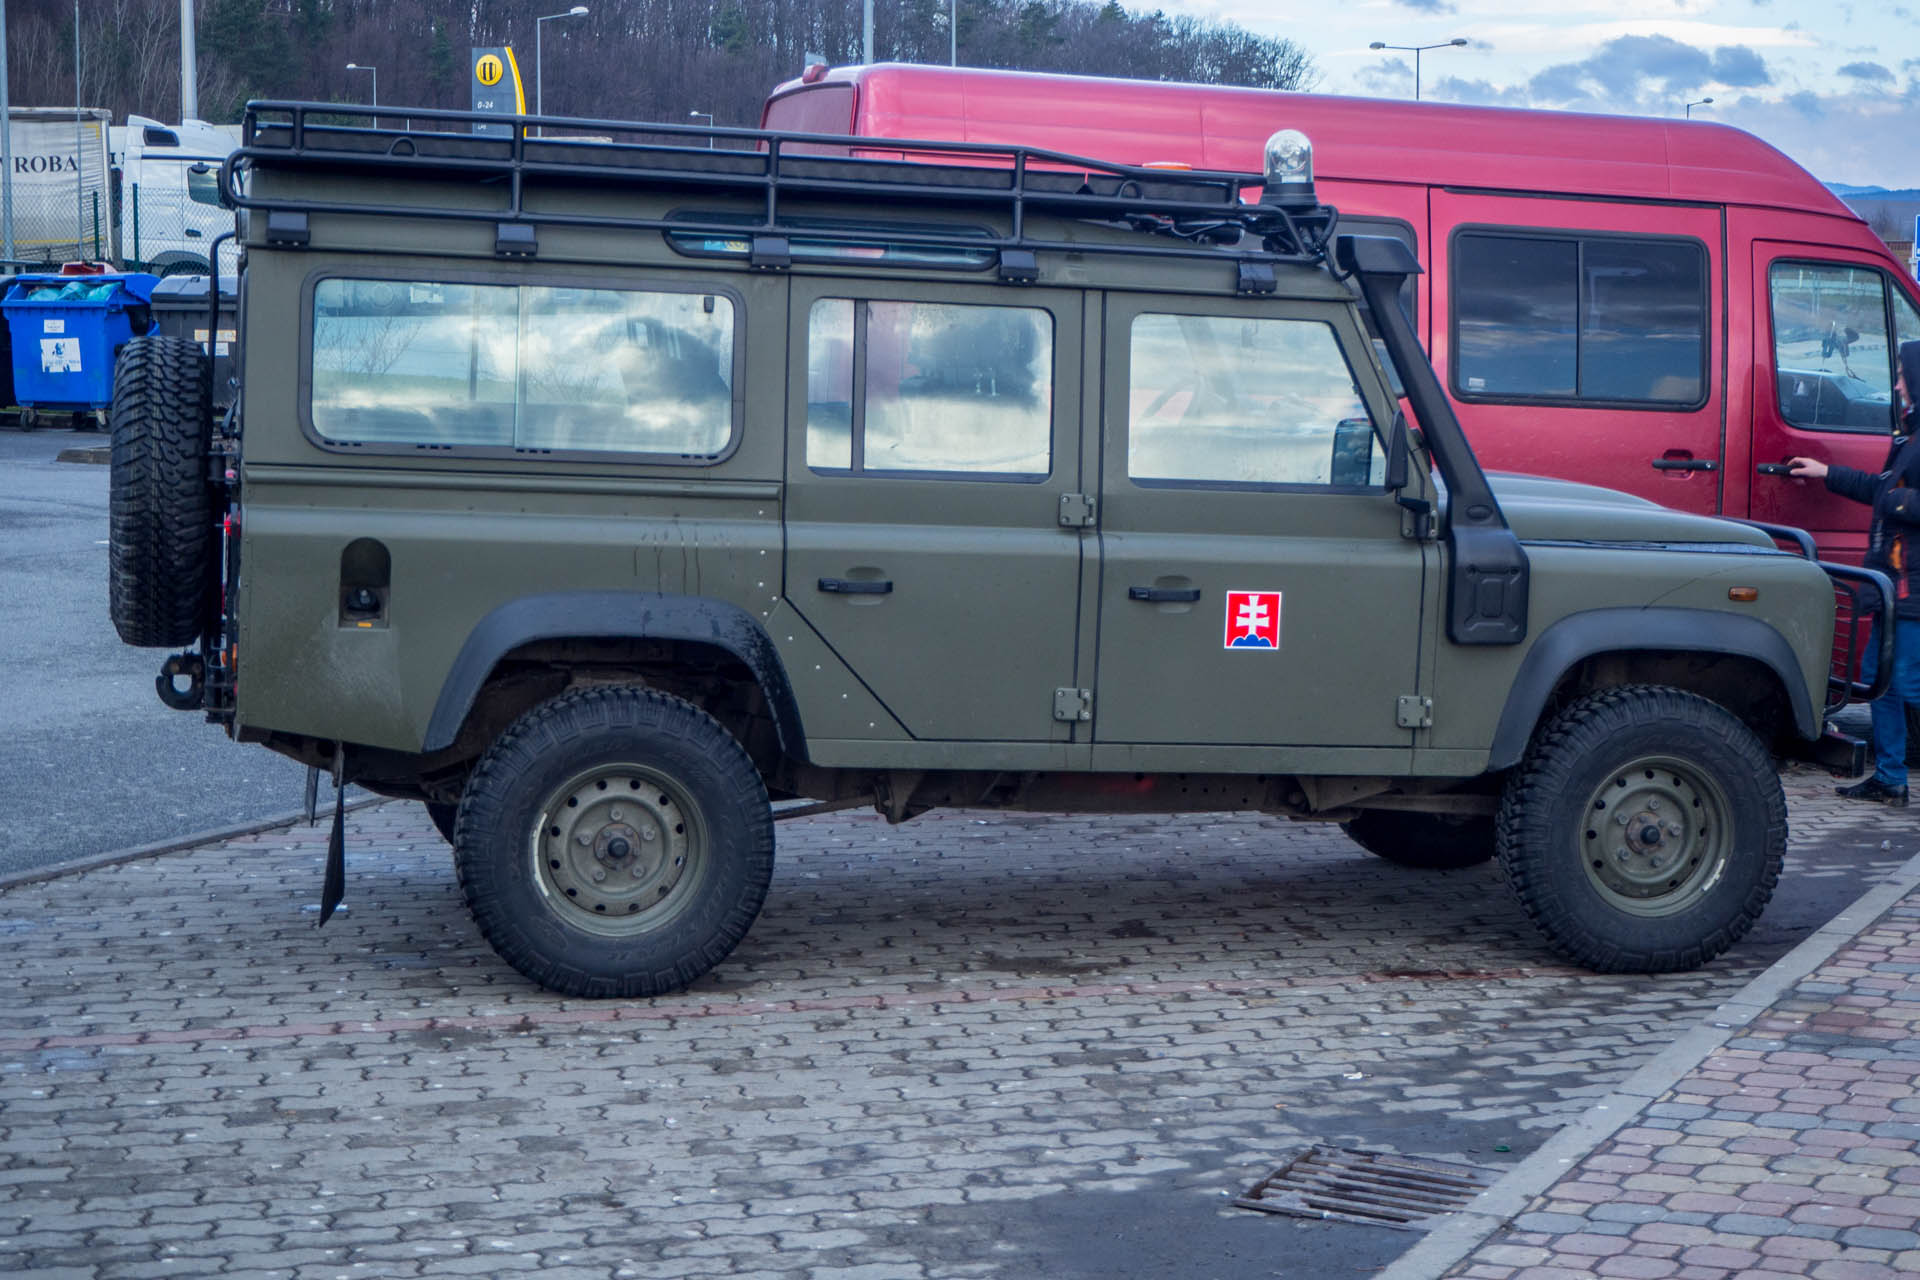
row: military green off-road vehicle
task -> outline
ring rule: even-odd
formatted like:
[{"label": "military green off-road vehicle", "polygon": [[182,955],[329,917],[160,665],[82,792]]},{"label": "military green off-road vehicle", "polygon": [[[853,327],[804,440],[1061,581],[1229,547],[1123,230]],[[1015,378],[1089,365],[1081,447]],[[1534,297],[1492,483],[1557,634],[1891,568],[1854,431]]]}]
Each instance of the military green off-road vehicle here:
[{"label": "military green off-road vehicle", "polygon": [[[885,156],[815,139],[607,122],[548,122],[594,138],[476,136],[463,113],[413,112],[414,132],[342,124],[337,104],[255,104],[222,179],[242,251],[240,382],[231,414],[210,420],[206,360],[193,346],[146,338],[127,349],[114,408],[112,616],[129,644],[197,647],[167,660],[161,695],[276,751],[382,794],[420,799],[453,845],[460,883],[488,941],[533,981],[571,995],[645,995],[679,988],[725,958],[751,926],[770,882],[775,799],[791,814],[870,804],[897,822],[937,806],[1139,812],[1242,810],[1338,822],[1369,852],[1412,867],[1461,867],[1493,857],[1554,950],[1596,970],[1667,970],[1700,964],[1743,936],[1774,892],[1787,830],[1775,756],[1818,756],[1827,707],[1870,691],[1831,676],[1837,593],[1873,576],[1813,563],[1772,533],[1574,484],[1482,474],[1400,309],[1413,258],[1394,239],[1345,235],[1314,196],[1304,139],[1278,134],[1263,177],[1132,169],[1026,149],[888,142]],[[338,817],[322,912],[340,900]]]}]

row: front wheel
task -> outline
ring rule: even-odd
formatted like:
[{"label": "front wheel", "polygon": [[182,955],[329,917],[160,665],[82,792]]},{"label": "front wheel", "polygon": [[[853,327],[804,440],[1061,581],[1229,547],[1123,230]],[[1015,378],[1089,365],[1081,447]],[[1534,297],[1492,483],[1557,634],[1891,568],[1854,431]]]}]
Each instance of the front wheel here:
[{"label": "front wheel", "polygon": [[1553,950],[1574,963],[1600,972],[1667,972],[1694,968],[1717,956],[1746,934],[1769,901],[1781,872],[1786,840],[1786,804],[1777,772],[1765,747],[1747,726],[1719,705],[1674,688],[1637,686],[1603,690],[1565,707],[1538,735],[1507,785],[1496,822],[1497,855],[1508,883]]},{"label": "front wheel", "polygon": [[764,901],[773,865],[772,817],[764,785],[745,750],[719,723],[690,703],[649,689],[599,686],[563,695],[524,714],[481,759],[464,792],[454,852],[458,877],[478,926],[500,956],[539,985],[564,995],[590,997],[654,996],[683,988],[723,960],[746,934]]}]

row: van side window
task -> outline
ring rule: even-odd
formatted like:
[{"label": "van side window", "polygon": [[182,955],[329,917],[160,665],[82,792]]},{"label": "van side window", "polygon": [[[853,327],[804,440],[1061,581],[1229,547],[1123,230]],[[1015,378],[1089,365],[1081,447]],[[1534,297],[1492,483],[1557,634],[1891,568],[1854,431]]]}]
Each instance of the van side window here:
[{"label": "van side window", "polygon": [[1697,241],[1603,236],[1562,237],[1464,232],[1456,235],[1452,257],[1453,391],[1463,399],[1563,401],[1693,407],[1704,403],[1707,320],[1706,253]]},{"label": "van side window", "polygon": [[1051,472],[1053,318],[1042,308],[827,298],[815,301],[809,311],[806,458],[809,469],[830,473],[925,474],[1043,481]]},{"label": "van side window", "polygon": [[1803,427],[1885,433],[1891,429],[1892,369],[1887,324],[1887,281],[1873,268],[1835,263],[1775,262],[1768,271],[1779,411],[1785,421]]},{"label": "van side window", "polygon": [[1384,459],[1375,448],[1372,423],[1332,327],[1319,321],[1148,313],[1133,318],[1129,354],[1128,475],[1141,485],[1255,485],[1376,486],[1384,482]]},{"label": "van side window", "polygon": [[732,300],[716,294],[327,278],[314,287],[311,424],[323,441],[333,444],[659,454],[706,459],[723,453],[733,435],[735,331]]}]

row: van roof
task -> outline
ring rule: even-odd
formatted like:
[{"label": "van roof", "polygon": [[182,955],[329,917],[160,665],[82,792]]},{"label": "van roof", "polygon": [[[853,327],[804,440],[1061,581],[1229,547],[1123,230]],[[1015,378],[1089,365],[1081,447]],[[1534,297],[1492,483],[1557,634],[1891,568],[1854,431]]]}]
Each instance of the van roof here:
[{"label": "van roof", "polygon": [[[838,84],[855,88],[863,136],[1032,144],[1122,163],[1183,162],[1207,168],[1259,172],[1263,140],[1280,128],[1300,128],[1314,140],[1316,177],[1350,181],[1406,181],[1453,187],[1539,191],[1772,206],[1856,218],[1856,214],[1800,165],[1750,133],[1724,125],[1652,118],[1376,99],[1162,82],[886,63],[831,69],[811,85],[795,79],[779,85],[767,101],[769,114],[780,98]],[[1033,121],[1047,121],[1037,137]]]}]

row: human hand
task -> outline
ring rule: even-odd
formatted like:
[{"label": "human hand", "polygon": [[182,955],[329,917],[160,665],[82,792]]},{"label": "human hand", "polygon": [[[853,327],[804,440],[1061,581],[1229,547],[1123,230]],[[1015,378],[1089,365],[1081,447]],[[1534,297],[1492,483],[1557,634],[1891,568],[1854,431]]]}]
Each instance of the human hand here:
[{"label": "human hand", "polygon": [[1795,457],[1788,460],[1789,475],[1797,478],[1821,480],[1827,476],[1829,469],[1828,464],[1811,458],[1803,457]]}]

